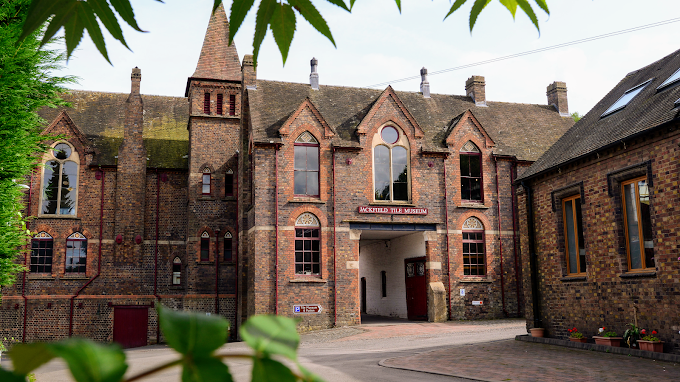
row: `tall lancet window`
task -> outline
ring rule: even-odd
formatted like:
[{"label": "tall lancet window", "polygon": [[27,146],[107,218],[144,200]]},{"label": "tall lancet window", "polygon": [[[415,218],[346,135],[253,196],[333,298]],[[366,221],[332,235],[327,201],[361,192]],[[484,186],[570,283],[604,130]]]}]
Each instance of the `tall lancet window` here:
[{"label": "tall lancet window", "polygon": [[75,216],[77,209],[78,183],[79,159],[78,154],[71,145],[65,142],[58,142],[44,155],[44,164],[42,178],[41,206],[40,215],[60,215]]}]

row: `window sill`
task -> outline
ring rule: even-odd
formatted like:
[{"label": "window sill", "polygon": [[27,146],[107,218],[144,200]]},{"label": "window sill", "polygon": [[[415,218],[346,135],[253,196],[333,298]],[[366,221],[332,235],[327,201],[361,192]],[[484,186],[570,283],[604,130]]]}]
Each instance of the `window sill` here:
[{"label": "window sill", "polygon": [[310,203],[325,204],[326,202],[317,197],[300,197],[296,196],[291,199],[288,200],[289,203]]},{"label": "window sill", "polygon": [[28,277],[29,280],[53,280],[56,278],[50,274],[29,274]]},{"label": "window sill", "polygon": [[60,277],[60,279],[65,280],[88,280],[91,278],[86,275],[82,274],[84,275],[64,275]]},{"label": "window sill", "polygon": [[237,197],[235,196],[226,196],[221,200],[224,201],[237,201]]},{"label": "window sill", "polygon": [[172,285],[167,288],[170,290],[184,290],[185,288],[184,286],[180,285]]},{"label": "window sill", "polygon": [[568,276],[560,279],[560,281],[565,282],[573,282],[586,281],[588,277],[584,276]]},{"label": "window sill", "polygon": [[214,263],[214,261],[199,261],[198,260],[197,265],[213,265]]},{"label": "window sill", "polygon": [[220,262],[220,265],[229,265],[231,266],[236,265],[236,262],[232,261],[227,261],[223,262]]},{"label": "window sill", "polygon": [[201,195],[197,197],[197,200],[204,201],[209,201],[216,200],[216,198],[212,196],[206,195]]},{"label": "window sill", "polygon": [[291,279],[288,281],[291,283],[327,283],[327,280],[325,279],[314,277],[297,277],[299,278]]},{"label": "window sill", "polygon": [[79,220],[82,218],[76,217],[78,216],[66,215],[40,215],[36,218],[39,219],[70,219]]},{"label": "window sill", "polygon": [[619,277],[625,279],[635,278],[656,277],[656,271],[654,270],[648,271],[644,270],[646,271],[631,271],[624,273],[620,274]]},{"label": "window sill", "polygon": [[402,206],[415,207],[415,205],[408,201],[398,202],[400,201],[374,201],[369,203],[369,205],[390,206]]},{"label": "window sill", "polygon": [[493,281],[485,277],[463,276],[466,277],[457,281],[463,283],[490,283]]},{"label": "window sill", "polygon": [[222,115],[216,114],[208,114],[201,113],[197,114],[190,115],[193,117],[211,118],[220,119],[239,119],[240,117],[239,115],[235,115],[223,114]]},{"label": "window sill", "polygon": [[483,203],[461,203],[461,204],[456,207],[459,208],[463,208],[482,209],[487,209],[491,208]]}]

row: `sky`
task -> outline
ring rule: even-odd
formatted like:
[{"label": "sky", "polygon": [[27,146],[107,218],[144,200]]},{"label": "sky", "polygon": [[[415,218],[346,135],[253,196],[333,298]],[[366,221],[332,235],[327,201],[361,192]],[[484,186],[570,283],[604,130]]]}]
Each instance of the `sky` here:
[{"label": "sky", "polygon": [[[418,92],[420,83],[419,70],[425,66],[430,73],[464,66],[468,67],[429,75],[431,93],[465,95],[465,80],[473,75],[485,76],[487,101],[546,104],[546,87],[554,81],[563,81],[567,83],[569,111],[584,115],[629,72],[647,65],[679,49],[680,1],[674,0],[548,0],[550,15],[545,14],[532,2],[539,18],[540,34],[519,8],[515,20],[498,1],[492,1],[480,15],[473,31],[469,31],[468,21],[472,0],[444,21],[451,3],[444,0],[420,0],[402,1],[401,15],[394,0],[357,0],[351,14],[325,1],[315,0],[315,4],[331,29],[337,48],[298,15],[296,32],[285,66],[270,31],[266,37],[260,51],[257,75],[259,79],[305,83],[309,83],[310,60],[317,57],[320,85],[383,88],[389,84],[397,90]],[[98,52],[87,35],[64,69],[54,74],[79,76],[79,83],[70,87],[76,89],[126,93],[130,91],[130,71],[137,65],[142,71],[142,94],[183,96],[187,79],[195,70],[214,0],[167,0],[163,3],[149,0],[131,0],[138,23],[147,33],[138,33],[120,21],[131,52],[105,32],[111,66]],[[673,20],[663,25],[481,65],[471,64],[661,22]],[[241,60],[245,54],[252,54],[252,39],[256,9],[252,9],[234,40]],[[224,1],[228,14],[232,1]],[[418,77],[407,81],[397,81],[409,77]]]}]

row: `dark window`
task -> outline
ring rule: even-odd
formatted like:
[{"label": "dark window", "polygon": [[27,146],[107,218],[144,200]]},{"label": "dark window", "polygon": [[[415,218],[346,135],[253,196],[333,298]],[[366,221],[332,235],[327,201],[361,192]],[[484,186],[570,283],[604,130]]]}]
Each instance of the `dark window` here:
[{"label": "dark window", "polygon": [[320,249],[319,228],[295,228],[295,273],[305,275],[320,275]]},{"label": "dark window", "polygon": [[210,257],[209,254],[210,242],[210,238],[208,233],[204,231],[201,237],[200,259],[200,261],[209,261]]},{"label": "dark window", "polygon": [[482,188],[481,155],[478,153],[461,153],[460,158],[461,186],[461,199],[468,201],[482,201]]},{"label": "dark window", "polygon": [[574,197],[565,198],[562,203],[563,209],[563,219],[565,238],[565,248],[567,256],[567,268],[569,274],[581,274],[586,272],[585,251],[582,224],[582,218],[581,201],[580,196],[572,196]]},{"label": "dark window", "polygon": [[225,235],[224,240],[224,261],[227,262],[232,262],[233,260],[233,241],[231,233],[227,232]]},{"label": "dark window", "polygon": [[203,110],[204,114],[210,114],[210,99],[211,97],[210,93],[205,93],[204,96],[204,101]]},{"label": "dark window", "polygon": [[211,193],[211,172],[209,168],[205,168],[203,171],[202,178],[202,194],[205,195],[210,195]]},{"label": "dark window", "polygon": [[482,276],[485,275],[485,250],[484,235],[483,231],[470,231],[468,232],[463,232],[463,255],[464,275]]},{"label": "dark window", "polygon": [[230,169],[225,175],[225,196],[233,196],[234,194],[234,180],[233,174]]},{"label": "dark window", "polygon": [[86,273],[87,249],[87,239],[81,234],[76,232],[67,238],[66,245],[66,260],[65,273]]},{"label": "dark window", "polygon": [[622,182],[622,198],[624,206],[624,222],[626,243],[628,259],[628,268],[632,270],[650,268],[655,268],[654,251],[654,246],[652,232],[649,188],[646,177],[633,179],[626,182]]},{"label": "dark window", "polygon": [[181,281],[181,274],[182,266],[181,261],[179,257],[177,257],[173,260],[172,269],[172,284],[175,285],[180,285]]},{"label": "dark window", "polygon": [[294,148],[294,192],[297,195],[314,196],[319,196],[319,146],[318,142],[309,132],[305,132],[295,141]]},{"label": "dark window", "polygon": [[381,293],[382,297],[386,297],[387,293],[386,288],[386,271],[381,271]]},{"label": "dark window", "polygon": [[221,115],[223,114],[223,94],[217,94],[216,109],[216,114]]},{"label": "dark window", "polygon": [[231,116],[235,116],[236,114],[236,96],[234,95],[230,95],[229,98],[229,115]]},{"label": "dark window", "polygon": [[53,251],[53,238],[43,231],[31,240],[31,249],[30,272],[35,273],[51,273],[52,269]]}]

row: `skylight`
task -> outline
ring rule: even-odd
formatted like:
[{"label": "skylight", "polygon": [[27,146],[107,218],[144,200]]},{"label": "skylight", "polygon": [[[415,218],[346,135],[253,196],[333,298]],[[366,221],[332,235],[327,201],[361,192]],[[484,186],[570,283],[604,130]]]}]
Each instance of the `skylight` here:
[{"label": "skylight", "polygon": [[680,69],[678,69],[667,79],[658,87],[657,86],[657,90],[659,90],[680,80]]},{"label": "skylight", "polygon": [[600,116],[604,117],[610,114],[623,108],[639,93],[653,80],[650,79],[628,90],[611,106]]}]

